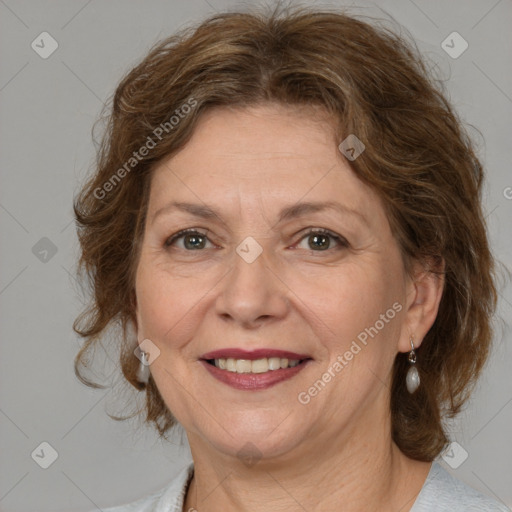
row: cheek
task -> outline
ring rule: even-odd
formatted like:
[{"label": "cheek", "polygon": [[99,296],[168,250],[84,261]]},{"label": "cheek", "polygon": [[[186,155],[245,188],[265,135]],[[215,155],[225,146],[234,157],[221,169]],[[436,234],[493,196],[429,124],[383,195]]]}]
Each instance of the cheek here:
[{"label": "cheek", "polygon": [[310,294],[309,305],[325,326],[325,342],[330,353],[331,360],[349,349],[354,340],[365,351],[363,358],[377,359],[385,353],[392,353],[400,326],[400,313],[403,309],[399,274],[399,269],[386,264],[380,264],[374,260],[373,264],[348,266],[339,272],[333,272],[327,284],[321,287],[322,293]]},{"label": "cheek", "polygon": [[[395,260],[379,258],[376,254],[368,254],[336,267],[310,267],[306,273],[290,267],[282,270],[282,278],[286,285],[283,289],[277,285],[275,293],[287,294],[291,305],[289,313],[293,317],[299,316],[315,333],[318,340],[331,352],[344,351],[360,334],[363,339],[368,329],[374,334],[372,328],[400,297],[398,270]],[[138,310],[139,339],[148,338],[168,348],[179,348],[194,336],[201,327],[201,320],[214,306],[214,301],[222,289],[222,269],[209,268],[191,275],[183,269],[163,265],[147,256],[141,259],[136,282]],[[396,315],[393,322],[386,322],[385,328],[379,330],[379,337],[391,335],[397,322]],[[209,329],[214,329],[216,325],[214,319]],[[369,334],[369,339],[375,338]]]},{"label": "cheek", "polygon": [[142,260],[137,275],[136,285],[137,305],[137,316],[139,328],[139,339],[149,338],[158,345],[178,346],[192,334],[191,329],[197,323],[192,320],[198,309],[206,299],[207,292],[214,287],[214,283],[210,285],[207,277],[203,273],[200,278],[180,277],[179,274]]}]

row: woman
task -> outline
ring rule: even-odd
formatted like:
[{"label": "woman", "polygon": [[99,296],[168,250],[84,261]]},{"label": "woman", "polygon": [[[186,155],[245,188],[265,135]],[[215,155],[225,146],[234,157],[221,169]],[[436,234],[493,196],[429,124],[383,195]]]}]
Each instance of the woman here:
[{"label": "woman", "polygon": [[163,436],[177,421],[185,428],[194,462],[159,493],[111,511],[215,510],[418,511],[506,510],[505,506],[455,480],[434,460],[449,443],[441,421],[459,412],[487,358],[492,337],[490,319],[496,303],[493,269],[479,197],[484,172],[451,107],[433,84],[416,52],[398,36],[343,14],[302,9],[265,15],[231,14],[213,16],[197,28],[166,39],[123,79],[116,91],[108,131],[101,147],[96,172],[75,202],[83,266],[94,282],[94,301],[74,327],[86,340],[75,362],[78,376],[88,353],[112,323],[120,322],[124,335],[120,362],[129,383],[146,393],[146,418]]}]

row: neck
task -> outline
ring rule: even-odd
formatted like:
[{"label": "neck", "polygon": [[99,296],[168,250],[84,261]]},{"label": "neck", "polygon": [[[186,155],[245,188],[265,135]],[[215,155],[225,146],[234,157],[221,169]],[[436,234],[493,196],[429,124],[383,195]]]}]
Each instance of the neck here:
[{"label": "neck", "polygon": [[374,421],[349,431],[339,432],[321,446],[313,443],[305,443],[289,454],[275,458],[263,458],[252,465],[213,449],[211,445],[198,436],[188,433],[194,464],[194,475],[186,497],[184,511],[194,509],[202,512],[249,511],[301,511],[305,510],[318,512],[338,510],[343,503],[343,512],[358,512],[369,510],[409,512],[426,479],[431,463],[415,461],[403,455],[392,441],[389,425],[383,436],[382,423]]}]

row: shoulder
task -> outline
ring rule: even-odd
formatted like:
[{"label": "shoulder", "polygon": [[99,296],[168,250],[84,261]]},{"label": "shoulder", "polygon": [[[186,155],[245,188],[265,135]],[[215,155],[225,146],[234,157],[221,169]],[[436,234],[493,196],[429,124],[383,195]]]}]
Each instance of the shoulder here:
[{"label": "shoulder", "polygon": [[438,463],[434,462],[423,487],[414,504],[410,512],[430,512],[435,509],[438,512],[510,512],[510,509],[500,502],[493,499],[474,489],[463,482],[455,478],[449,473]]},{"label": "shoulder", "polygon": [[130,503],[109,508],[104,508],[102,512],[154,512],[181,511],[183,506],[183,502],[188,484],[193,474],[193,464],[191,464],[181,470],[179,474],[165,487],[152,494]]}]

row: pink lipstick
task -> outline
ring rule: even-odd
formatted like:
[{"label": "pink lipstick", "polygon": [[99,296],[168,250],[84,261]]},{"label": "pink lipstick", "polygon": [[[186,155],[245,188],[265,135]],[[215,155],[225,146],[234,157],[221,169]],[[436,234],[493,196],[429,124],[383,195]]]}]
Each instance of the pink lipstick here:
[{"label": "pink lipstick", "polygon": [[204,354],[199,361],[211,375],[218,380],[236,389],[243,390],[261,390],[266,389],[293,377],[303,370],[312,359],[309,355],[274,349],[260,349],[252,351],[248,351],[236,348],[228,348],[214,351]]}]

